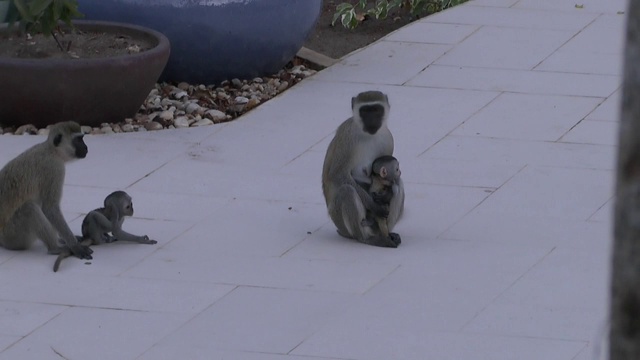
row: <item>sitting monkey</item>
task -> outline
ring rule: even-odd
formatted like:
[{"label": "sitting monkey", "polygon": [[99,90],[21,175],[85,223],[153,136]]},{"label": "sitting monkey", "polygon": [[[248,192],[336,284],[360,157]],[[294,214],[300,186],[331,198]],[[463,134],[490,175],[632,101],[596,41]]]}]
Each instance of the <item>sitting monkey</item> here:
[{"label": "sitting monkey", "polygon": [[[82,237],[78,237],[79,243],[83,245],[96,245],[116,241],[126,241],[135,242],[143,244],[156,244],[157,240],[150,240],[148,236],[139,236],[127,233],[122,229],[122,225],[126,216],[132,216],[134,212],[132,200],[130,196],[124,191],[115,191],[106,197],[104,201],[104,207],[93,210],[87,214],[82,223]],[[62,260],[70,255],[69,251],[64,251],[57,258],[53,268],[56,273]]]}]

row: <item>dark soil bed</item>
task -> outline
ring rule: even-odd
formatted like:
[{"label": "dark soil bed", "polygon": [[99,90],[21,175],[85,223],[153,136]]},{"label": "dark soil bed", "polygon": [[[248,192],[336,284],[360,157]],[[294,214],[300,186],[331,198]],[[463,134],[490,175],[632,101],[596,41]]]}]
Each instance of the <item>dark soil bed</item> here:
[{"label": "dark soil bed", "polygon": [[[135,53],[146,50],[152,47],[152,43],[146,43],[142,40],[134,40],[130,37],[125,35],[89,32],[74,31],[63,34],[57,34],[55,40],[52,35],[46,36],[41,34],[31,35],[24,34],[20,35],[16,34],[12,35],[4,34],[0,36],[0,57],[32,58],[88,58],[107,57]],[[66,52],[61,51],[56,39],[62,47]]]},{"label": "dark soil bed", "polygon": [[320,17],[317,26],[309,37],[304,46],[332,58],[338,59],[383,37],[393,31],[408,24],[416,19],[404,11],[394,11],[385,19],[365,19],[355,30],[350,30],[343,27],[338,21],[335,26],[331,26],[331,22],[337,5],[344,2],[349,2],[356,5],[357,0],[324,0]]}]

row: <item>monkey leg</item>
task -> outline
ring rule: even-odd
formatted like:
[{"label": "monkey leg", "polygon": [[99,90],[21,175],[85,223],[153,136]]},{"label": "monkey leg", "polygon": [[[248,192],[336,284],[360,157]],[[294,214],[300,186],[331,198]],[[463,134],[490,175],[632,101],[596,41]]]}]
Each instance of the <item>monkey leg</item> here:
[{"label": "monkey leg", "polygon": [[401,217],[403,213],[404,209],[404,202],[405,198],[404,187],[402,179],[398,179],[397,182],[398,190],[391,200],[389,204],[389,214],[387,218],[387,222],[388,230],[392,231],[398,221]]},{"label": "monkey leg", "polygon": [[397,247],[397,244],[388,236],[382,235],[378,229],[368,225],[367,218],[367,212],[356,190],[352,186],[344,185],[339,188],[331,206],[329,210],[330,217],[337,228],[340,235],[348,238],[352,238],[360,242],[371,245],[383,247]]},{"label": "monkey leg", "polygon": [[58,232],[48,220],[40,208],[36,203],[29,201],[22,205],[14,214],[2,231],[0,235],[0,245],[11,250],[24,250],[29,248],[36,239],[40,239],[46,244],[49,254],[60,254],[61,248],[58,239]]},{"label": "monkey leg", "polygon": [[380,231],[383,236],[389,236],[389,230],[387,224],[387,220],[383,218],[377,218],[377,224]]},{"label": "monkey leg", "polygon": [[95,245],[112,242],[115,238],[107,234],[112,231],[114,227],[111,221],[99,211],[90,211],[83,221],[82,230],[83,238],[91,240],[90,244]]}]

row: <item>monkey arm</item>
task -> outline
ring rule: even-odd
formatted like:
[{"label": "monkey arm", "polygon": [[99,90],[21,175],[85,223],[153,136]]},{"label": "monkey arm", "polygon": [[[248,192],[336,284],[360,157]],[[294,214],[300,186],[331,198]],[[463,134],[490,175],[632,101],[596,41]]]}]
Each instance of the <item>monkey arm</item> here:
[{"label": "monkey arm", "polygon": [[103,232],[111,232],[114,227],[111,221],[104,215],[100,212],[95,210],[90,212],[87,216],[91,218],[91,220],[97,224]]},{"label": "monkey arm", "polygon": [[391,201],[394,195],[394,190],[390,187],[386,187],[381,190],[377,192],[373,192],[372,195],[373,200],[378,204],[384,205],[388,205]]},{"label": "monkey arm", "polygon": [[361,200],[365,208],[369,210],[379,217],[386,218],[389,214],[388,207],[380,204],[376,203],[370,193],[366,191],[363,187],[359,186],[354,179],[350,177],[351,184],[355,189]]},{"label": "monkey arm", "polygon": [[61,212],[60,208],[57,206],[46,206],[42,205],[42,210],[45,215],[50,222],[55,228],[58,232],[60,237],[64,240],[67,245],[73,245],[77,244],[77,240],[75,236],[69,227]]},{"label": "monkey arm", "polygon": [[155,244],[158,242],[155,240],[150,240],[148,236],[145,235],[141,236],[134,235],[126,232],[120,228],[122,227],[118,227],[112,231],[115,238],[119,241],[126,241],[139,243],[144,244]]},{"label": "monkey arm", "polygon": [[77,239],[69,227],[61,212],[59,206],[47,204],[42,206],[42,212],[57,231],[59,235],[65,242],[66,246],[70,249],[73,254],[82,259],[89,259],[93,258],[89,255],[93,252],[88,246],[80,245]]}]

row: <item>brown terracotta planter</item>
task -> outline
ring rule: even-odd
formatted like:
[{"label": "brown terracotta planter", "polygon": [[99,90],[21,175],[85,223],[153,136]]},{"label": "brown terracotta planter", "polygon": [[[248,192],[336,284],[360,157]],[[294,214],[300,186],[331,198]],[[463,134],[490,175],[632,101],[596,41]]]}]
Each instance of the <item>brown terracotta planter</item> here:
[{"label": "brown terracotta planter", "polygon": [[0,58],[0,124],[5,126],[31,124],[41,127],[61,121],[73,120],[84,125],[98,126],[102,123],[121,121],[128,117],[133,117],[161,74],[168,60],[170,49],[169,40],[163,35],[153,30],[138,26],[117,23],[96,21],[76,21],[75,25],[81,30],[123,34],[139,39],[145,39],[157,44],[154,48],[135,54],[93,59],[30,59]]}]

